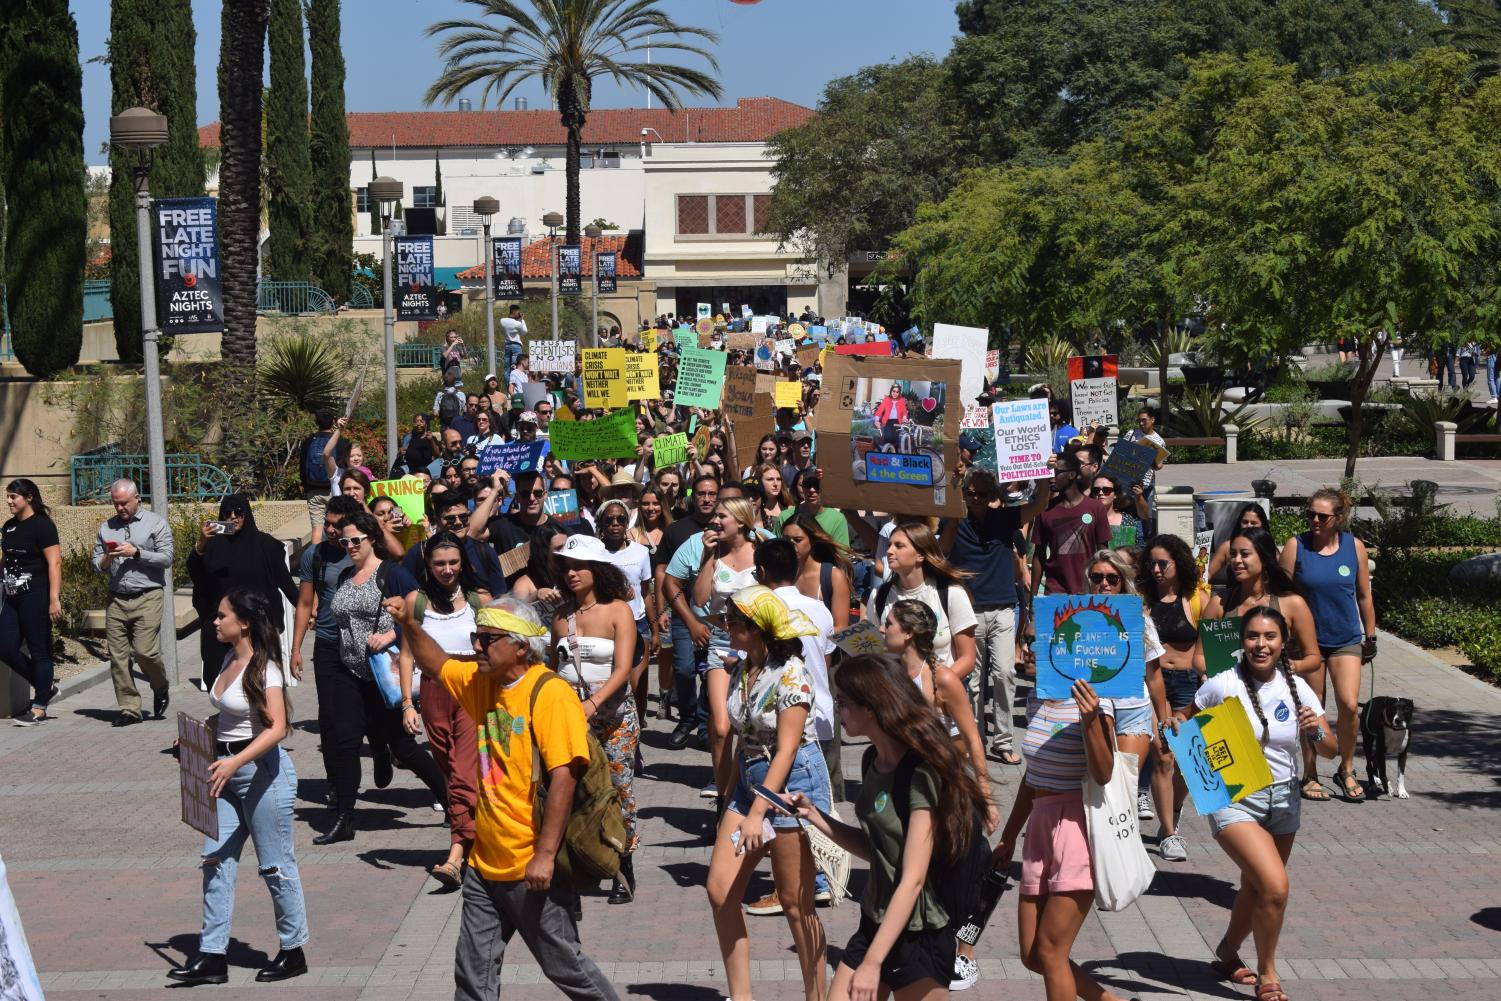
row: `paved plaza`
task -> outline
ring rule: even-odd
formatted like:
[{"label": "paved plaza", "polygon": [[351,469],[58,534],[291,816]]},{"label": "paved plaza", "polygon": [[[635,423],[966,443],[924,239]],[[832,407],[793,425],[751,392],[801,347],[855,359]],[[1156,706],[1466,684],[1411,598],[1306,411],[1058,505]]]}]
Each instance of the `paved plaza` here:
[{"label": "paved plaza", "polygon": [[[1501,692],[1386,634],[1382,637],[1378,691],[1412,697],[1418,706],[1408,801],[1308,804],[1292,862],[1293,892],[1280,950],[1287,991],[1296,1000],[1501,998],[1501,798],[1496,762],[1501,752]],[[180,822],[170,721],[112,730],[111,687],[102,683],[55,702],[56,721],[37,729],[0,728],[0,845],[48,998],[125,1001],[166,996],[166,969],[194,949],[200,915],[199,836]],[[204,997],[388,1001],[450,998],[460,897],[441,892],[425,872],[447,845],[447,833],[428,796],[406,772],[388,790],[368,790],[359,811],[360,833],[354,843],[315,849],[310,839],[327,821],[311,684],[292,690],[297,730],[288,742],[299,776],[296,841],[311,918],[310,975],[280,985],[254,985],[253,972],[277,950],[267,893],[250,864],[242,866],[228,986],[196,988]],[[703,886],[709,853],[703,834],[710,807],[697,793],[709,776],[705,752],[665,750],[670,723],[653,718],[645,742],[648,772],[637,787],[643,825],[637,902],[612,908],[601,896],[587,898],[581,932],[586,948],[625,998],[702,1001],[723,997],[724,985]],[[1206,963],[1225,922],[1237,875],[1197,816],[1184,819],[1190,860],[1163,864],[1149,894],[1121,914],[1093,914],[1073,954],[1124,997],[1225,999],[1250,996],[1250,990],[1213,982]],[[1014,899],[1006,899],[979,946],[983,976],[970,998],[1043,998],[1042,987],[1016,960]],[[802,997],[787,924],[778,917],[750,919],[757,1001]],[[559,998],[518,938],[506,957],[504,998]],[[822,910],[834,961],[858,920],[857,904]],[[204,715],[207,697],[186,686],[174,692],[173,708]],[[1008,809],[1021,773],[996,766],[1003,812]],[[861,747],[845,747],[845,775],[856,778]],[[195,663],[196,636],[180,643],[185,665]]]}]

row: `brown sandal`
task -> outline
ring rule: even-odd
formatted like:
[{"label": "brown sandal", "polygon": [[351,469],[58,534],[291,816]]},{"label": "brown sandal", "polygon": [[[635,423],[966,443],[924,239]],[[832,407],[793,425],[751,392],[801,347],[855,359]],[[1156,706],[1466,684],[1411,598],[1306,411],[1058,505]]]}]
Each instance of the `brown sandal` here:
[{"label": "brown sandal", "polygon": [[1317,777],[1311,777],[1302,784],[1300,794],[1303,799],[1324,802],[1331,800],[1330,794],[1324,788]]},{"label": "brown sandal", "polygon": [[1247,986],[1255,984],[1257,979],[1255,972],[1246,967],[1237,955],[1229,962],[1224,961],[1217,958],[1210,962],[1209,967],[1222,979],[1238,985]]},{"label": "brown sandal", "polygon": [[1256,995],[1257,1001],[1290,1001],[1288,996],[1277,981],[1258,982],[1256,988]]},{"label": "brown sandal", "polygon": [[450,889],[455,889],[460,886],[462,877],[461,864],[452,862],[445,862],[431,868],[429,872],[432,877],[444,886]]}]

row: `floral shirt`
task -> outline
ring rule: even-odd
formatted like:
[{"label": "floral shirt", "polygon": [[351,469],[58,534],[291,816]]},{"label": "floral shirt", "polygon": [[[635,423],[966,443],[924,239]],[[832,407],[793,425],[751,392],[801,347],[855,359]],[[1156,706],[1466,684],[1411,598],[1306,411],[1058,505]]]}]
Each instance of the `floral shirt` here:
[{"label": "floral shirt", "polygon": [[749,677],[749,664],[743,661],[733,677],[727,707],[733,733],[740,736],[744,753],[751,757],[771,757],[776,750],[777,716],[783,710],[798,705],[806,706],[808,712],[799,746],[816,740],[813,700],[813,681],[802,658],[793,656],[779,665],[768,664],[752,682]]}]

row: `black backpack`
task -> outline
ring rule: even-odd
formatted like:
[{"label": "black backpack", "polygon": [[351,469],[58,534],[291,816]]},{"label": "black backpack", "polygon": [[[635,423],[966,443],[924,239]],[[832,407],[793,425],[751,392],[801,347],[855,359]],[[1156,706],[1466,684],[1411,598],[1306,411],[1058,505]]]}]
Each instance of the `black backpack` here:
[{"label": "black backpack", "polygon": [[[971,807],[970,835],[965,853],[951,863],[939,858],[936,851],[930,861],[925,884],[933,887],[937,897],[949,918],[950,928],[957,928],[965,923],[978,905],[983,883],[991,868],[991,849],[984,827],[984,818],[978,809]],[[892,801],[905,836],[911,811],[910,796],[913,774],[921,762],[917,755],[909,751],[897,766],[892,778]],[[866,749],[862,763],[862,779],[873,768],[876,752],[874,746]],[[901,865],[899,861],[894,881],[899,882],[901,878]]]},{"label": "black backpack", "polygon": [[439,402],[438,415],[441,422],[446,429],[460,414],[463,408],[463,401],[456,392],[444,391]]}]

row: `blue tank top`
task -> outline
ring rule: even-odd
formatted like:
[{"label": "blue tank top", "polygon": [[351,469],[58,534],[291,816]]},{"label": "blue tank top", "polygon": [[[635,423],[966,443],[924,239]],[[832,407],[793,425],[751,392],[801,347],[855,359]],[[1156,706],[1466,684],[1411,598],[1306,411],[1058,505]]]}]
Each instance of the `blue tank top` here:
[{"label": "blue tank top", "polygon": [[1315,622],[1320,647],[1325,649],[1358,644],[1363,641],[1364,633],[1356,598],[1358,568],[1354,537],[1350,532],[1340,532],[1338,548],[1334,554],[1325,556],[1311,550],[1302,535],[1297,536],[1296,558],[1294,576],[1306,589],[1311,612]]}]

